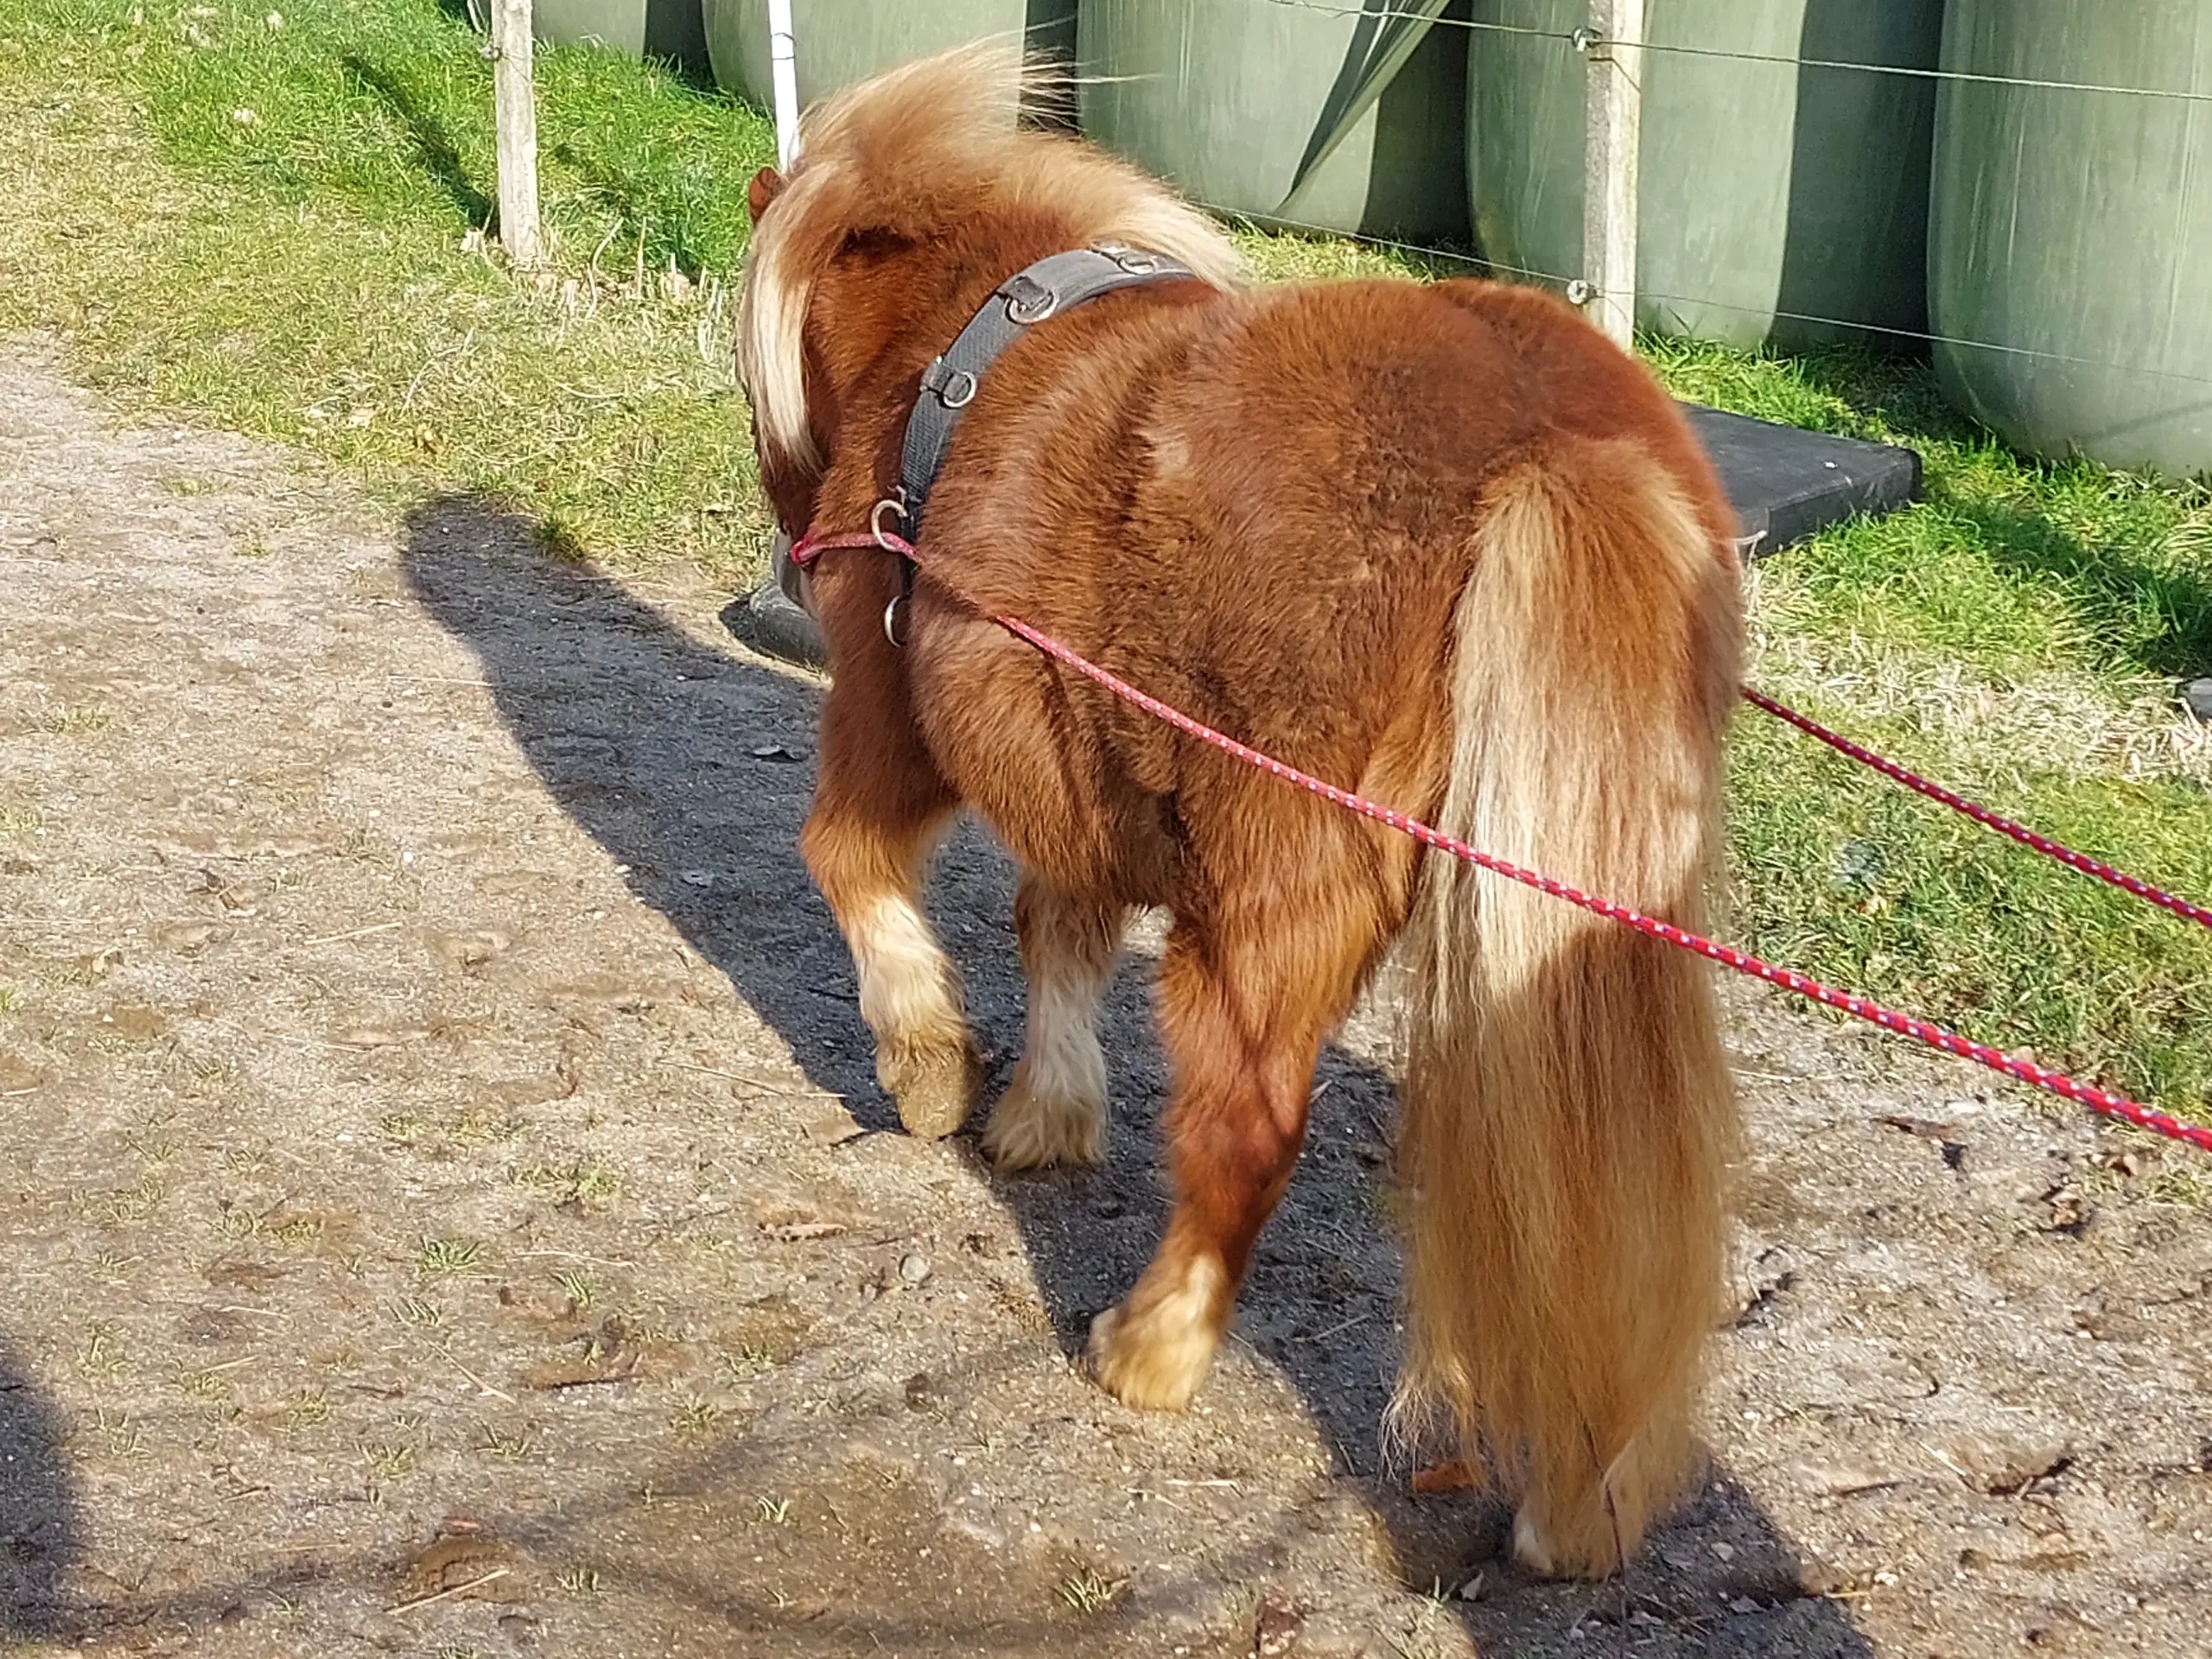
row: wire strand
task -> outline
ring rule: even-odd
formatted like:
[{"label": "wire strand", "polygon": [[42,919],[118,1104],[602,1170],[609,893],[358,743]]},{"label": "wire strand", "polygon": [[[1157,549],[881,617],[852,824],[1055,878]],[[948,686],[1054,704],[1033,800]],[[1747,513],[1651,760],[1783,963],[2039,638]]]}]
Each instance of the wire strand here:
[{"label": "wire strand", "polygon": [[[1776,308],[1757,308],[1709,296],[1700,297],[1639,288],[1635,298],[1684,306],[1708,307],[1750,316],[1767,316],[1809,325],[1848,330],[2212,388],[2212,377],[2147,366],[2138,367],[2094,358]],[[1476,254],[1410,243],[1274,215],[1255,215],[1199,201],[1208,213],[1265,227],[1274,226],[1343,239],[1427,259],[1448,261],[1488,273],[1499,273],[1565,287],[1584,282],[1593,297],[1605,290],[1584,279],[1516,265]],[[1294,3],[1295,0],[1263,0],[1267,3]]]},{"label": "wire strand", "polygon": [[[2212,103],[2212,92],[2137,86],[1985,73],[1914,66],[1868,63],[1652,41],[1648,37],[1632,48],[1651,53],[1797,67],[1858,72],[1933,81],[2016,86],[2030,89],[2128,96],[2194,103]],[[1580,31],[1554,30],[1480,19],[1458,18],[1413,10],[1366,8],[1326,3],[1322,0],[1260,0],[1262,3],[1361,20],[1421,22],[1438,26],[1577,43]]]}]

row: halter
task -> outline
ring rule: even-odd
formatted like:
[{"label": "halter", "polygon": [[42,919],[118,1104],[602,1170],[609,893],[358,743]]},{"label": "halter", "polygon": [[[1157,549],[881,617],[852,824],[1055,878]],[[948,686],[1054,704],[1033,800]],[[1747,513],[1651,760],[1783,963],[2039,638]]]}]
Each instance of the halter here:
[{"label": "halter", "polygon": [[915,563],[899,546],[918,541],[926,500],[963,414],[977,395],[982,377],[1002,353],[1031,327],[1103,295],[1135,286],[1194,278],[1191,270],[1163,256],[1109,242],[1052,255],[1027,266],[1000,285],[944,353],[933,359],[920,376],[919,392],[906,428],[898,484],[872,510],[867,537],[834,537],[810,531],[776,556],[778,582],[788,596],[811,611],[805,572],[830,546],[869,543],[899,557],[901,587],[884,613],[886,632],[894,645],[903,645],[898,625],[913,588]]}]

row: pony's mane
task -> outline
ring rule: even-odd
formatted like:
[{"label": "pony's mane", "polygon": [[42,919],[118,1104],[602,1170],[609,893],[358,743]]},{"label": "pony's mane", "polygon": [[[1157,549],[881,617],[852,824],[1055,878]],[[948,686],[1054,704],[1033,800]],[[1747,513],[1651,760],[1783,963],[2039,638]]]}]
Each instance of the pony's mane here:
[{"label": "pony's mane", "polygon": [[1211,219],[1151,178],[1084,143],[1018,126],[1017,112],[1026,89],[1033,97],[1066,94],[1064,73],[1024,62],[1017,41],[985,41],[912,62],[843,91],[809,111],[801,126],[800,158],[757,229],[749,255],[739,321],[739,365],[766,453],[810,468],[822,464],[809,426],[803,366],[804,326],[814,283],[852,231],[877,228],[916,237],[987,211],[1020,207],[1052,211],[1065,220],[1070,247],[1113,240],[1172,257],[1217,287],[1234,284],[1242,267],[1230,242]]}]

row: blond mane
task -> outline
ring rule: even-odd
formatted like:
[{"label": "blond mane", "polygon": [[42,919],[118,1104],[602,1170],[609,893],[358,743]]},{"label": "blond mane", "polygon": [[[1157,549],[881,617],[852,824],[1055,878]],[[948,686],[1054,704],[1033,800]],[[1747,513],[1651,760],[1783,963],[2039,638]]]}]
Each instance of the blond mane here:
[{"label": "blond mane", "polygon": [[1023,94],[1065,91],[1064,75],[1024,64],[1018,41],[985,41],[914,61],[843,91],[809,111],[801,126],[800,158],[757,229],[747,261],[739,320],[739,366],[764,450],[772,457],[813,468],[822,462],[810,429],[803,367],[804,327],[813,286],[850,231],[868,226],[917,235],[988,211],[1014,207],[1053,210],[1066,220],[1069,246],[1116,241],[1171,256],[1216,286],[1230,287],[1240,277],[1240,260],[1218,226],[1153,179],[1084,143],[1020,127],[1015,118]]}]

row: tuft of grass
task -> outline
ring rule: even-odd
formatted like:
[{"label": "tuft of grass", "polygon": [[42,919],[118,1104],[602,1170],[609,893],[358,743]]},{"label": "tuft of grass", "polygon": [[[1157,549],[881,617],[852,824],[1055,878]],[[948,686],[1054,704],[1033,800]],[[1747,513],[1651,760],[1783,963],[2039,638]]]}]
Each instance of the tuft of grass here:
[{"label": "tuft of grass", "polygon": [[454,1236],[436,1236],[423,1238],[417,1249],[417,1270],[427,1278],[467,1273],[478,1264],[483,1248],[480,1240]]},{"label": "tuft of grass", "polygon": [[1126,1580],[1109,1579],[1090,1569],[1084,1569],[1063,1578],[1057,1587],[1061,1599],[1077,1613],[1089,1616],[1098,1614],[1109,1607],[1127,1583]]}]

